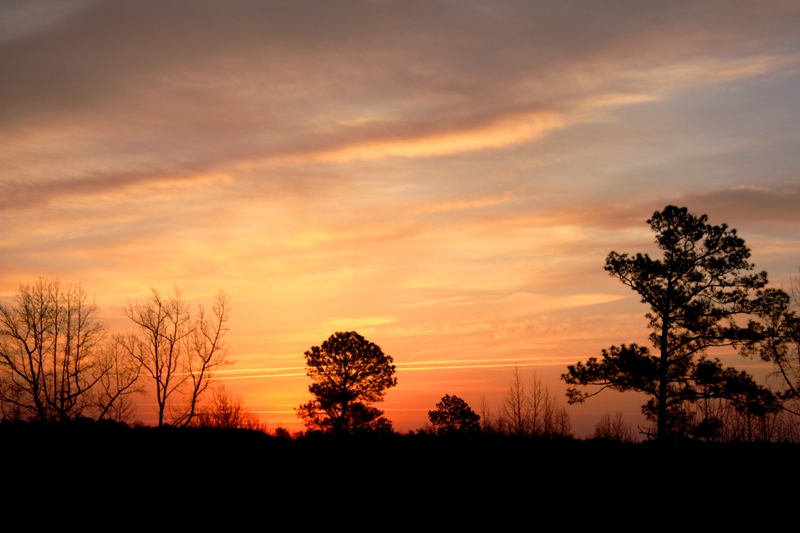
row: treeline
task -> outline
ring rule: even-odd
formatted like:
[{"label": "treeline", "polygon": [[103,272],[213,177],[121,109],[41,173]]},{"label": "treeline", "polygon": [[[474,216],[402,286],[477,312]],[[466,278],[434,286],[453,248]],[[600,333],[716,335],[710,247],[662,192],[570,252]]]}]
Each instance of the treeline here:
[{"label": "treeline", "polygon": [[[663,257],[609,253],[604,270],[637,293],[649,308],[647,315],[654,351],[634,343],[615,345],[568,368],[561,378],[568,384],[568,403],[581,403],[607,389],[643,393],[648,401],[641,407],[649,425],[630,428],[620,413],[603,415],[592,436],[599,440],[630,442],[642,435],[656,440],[724,442],[800,441],[800,276],[793,278],[787,291],[767,286],[767,272],[751,273],[750,252],[734,229],[707,224],[707,216],[694,217],[687,209],[668,206],[648,220]],[[0,305],[0,415],[4,421],[66,422],[83,419],[131,422],[135,409],[134,395],[148,393],[155,395],[158,426],[266,429],[239,399],[219,385],[212,386],[215,370],[226,363],[230,301],[223,291],[217,294],[209,311],[202,306],[191,309],[177,288],[165,297],[155,289],[148,298],[130,303],[123,308],[132,330],[111,335],[99,320],[97,306],[80,285],[66,285],[42,278],[31,284],[21,284],[11,303]],[[393,358],[357,332],[337,332],[305,353],[311,400],[295,408],[309,435],[395,435],[391,422],[376,405],[397,382]],[[549,441],[573,438],[569,413],[535,373],[528,382],[516,368],[500,408],[482,405],[480,416],[459,397],[447,394],[428,414],[429,425],[411,433],[425,436],[466,435],[501,436]],[[769,384],[758,383],[749,373],[723,366],[720,360],[709,356],[709,348],[736,348],[744,357],[759,358],[775,366]],[[276,436],[290,436],[284,428],[275,428]]]},{"label": "treeline", "polygon": [[[228,392],[220,383],[212,384],[214,369],[226,363],[227,348],[224,341],[230,306],[224,293],[217,294],[210,314],[201,305],[193,316],[178,290],[164,298],[155,289],[147,300],[127,304],[125,313],[137,327],[124,334],[109,335],[97,318],[97,308],[80,285],[64,285],[43,278],[32,284],[21,285],[11,305],[0,304],[0,402],[3,422],[84,422],[76,427],[88,428],[87,420],[106,422],[95,428],[115,428],[107,422],[130,423],[136,410],[133,394],[144,394],[147,384],[156,390],[160,426],[250,429],[267,433],[267,426],[245,407],[242,398]],[[276,427],[269,433],[282,438],[329,433],[353,435],[393,435],[392,423],[369,402],[381,401],[387,389],[397,384],[393,359],[354,331],[334,334],[329,340],[305,353],[313,383],[308,389],[316,399],[297,408],[298,416],[306,422],[307,431],[291,433],[284,428]],[[410,435],[510,437],[543,441],[573,439],[571,416],[535,371],[527,378],[515,367],[501,405],[493,407],[483,401],[479,415],[460,397],[445,395],[428,414],[428,424]],[[785,393],[770,398],[770,409],[758,402],[738,402],[733,398],[710,394],[680,403],[684,439],[714,442],[800,442],[800,418],[792,408],[796,399]],[[603,414],[590,439],[631,443],[654,434],[655,427],[631,427],[620,412]],[[781,362],[790,371],[792,353],[788,348]],[[800,280],[793,279],[794,296],[800,295]]]},{"label": "treeline", "polygon": [[[464,400],[456,396],[446,395],[428,414],[429,426],[413,432],[434,435],[475,435],[526,438],[536,440],[552,440],[573,439],[572,426],[569,414],[535,372],[527,382],[515,367],[510,384],[499,409],[492,409],[484,402],[479,416]],[[788,409],[767,410],[750,408],[722,398],[705,398],[700,401],[684,405],[683,422],[688,430],[682,436],[683,440],[726,443],[739,442],[779,442],[800,443],[800,418]],[[656,429],[649,425],[635,427],[626,420],[622,412],[604,413],[597,422],[589,439],[611,442],[634,443],[651,436]]]},{"label": "treeline", "polygon": [[[647,254],[627,255],[612,251],[606,259],[605,271],[636,292],[649,309],[646,316],[655,353],[633,342],[603,349],[600,356],[569,366],[561,378],[568,384],[568,403],[581,403],[607,389],[642,393],[648,398],[641,410],[651,425],[637,428],[646,436],[661,441],[797,441],[800,400],[800,279],[793,279],[789,293],[768,286],[767,272],[751,273],[750,250],[736,232],[725,225],[709,225],[707,215],[695,216],[684,207],[668,206],[647,220],[663,257],[654,259]],[[371,403],[382,401],[386,389],[397,385],[391,358],[355,332],[340,332],[305,353],[314,399],[297,410],[309,431],[339,435],[391,431],[391,423]],[[459,398],[446,395],[428,417],[433,427],[420,433],[449,434],[494,434],[543,439],[564,438],[571,435],[569,417],[535,376],[529,391],[517,372],[498,415],[492,417],[485,408],[482,426],[472,409]],[[709,355],[710,348],[733,347],[745,357],[758,357],[775,365],[773,388],[757,382],[749,373],[724,366],[720,360]],[[599,439],[634,440],[620,418],[603,417],[594,433]]]},{"label": "treeline", "polygon": [[465,401],[457,396],[446,395],[436,404],[435,409],[428,412],[429,426],[421,429],[415,433],[437,435],[475,435],[504,436],[545,440],[557,440],[573,437],[571,420],[569,415],[539,376],[534,372],[529,383],[524,379],[519,369],[515,367],[509,388],[499,409],[493,410],[483,401],[480,415],[475,412]]}]

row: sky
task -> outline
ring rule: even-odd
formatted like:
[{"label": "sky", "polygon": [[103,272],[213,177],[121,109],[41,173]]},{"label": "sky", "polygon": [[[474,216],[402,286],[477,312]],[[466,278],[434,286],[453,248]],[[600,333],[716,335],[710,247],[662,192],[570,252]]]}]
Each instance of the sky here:
[{"label": "sky", "polygon": [[[497,412],[516,366],[527,379],[536,373],[566,405],[561,375],[571,365],[618,343],[647,343],[646,309],[634,293],[602,270],[608,252],[657,252],[646,219],[671,203],[736,229],[752,251],[751,259],[776,288],[787,283],[800,267],[800,6],[796,1],[387,1],[241,1],[1,0],[0,5],[0,299],[11,298],[19,285],[42,276],[81,284],[95,297],[109,331],[127,331],[123,306],[177,286],[192,304],[209,303],[220,288],[231,297],[230,365],[216,375],[271,427],[302,428],[292,409],[310,399],[303,353],[337,331],[357,331],[395,358],[398,382],[379,406],[401,431],[420,428],[442,395],[459,395],[478,412],[482,403]],[[568,407],[576,434],[587,435],[602,412],[622,410],[629,421],[641,424],[640,397],[608,391],[582,405]],[[731,352],[723,360],[758,373],[766,369]],[[140,419],[153,419],[152,397],[140,399]]]}]

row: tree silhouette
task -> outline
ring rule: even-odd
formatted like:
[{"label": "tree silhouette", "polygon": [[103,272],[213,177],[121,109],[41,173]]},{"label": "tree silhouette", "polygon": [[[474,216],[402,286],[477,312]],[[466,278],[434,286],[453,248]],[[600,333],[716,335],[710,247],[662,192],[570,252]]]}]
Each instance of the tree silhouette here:
[{"label": "tree silhouette", "polygon": [[513,379],[509,385],[509,389],[504,397],[500,412],[500,421],[504,432],[519,437],[528,436],[530,432],[531,420],[531,411],[530,400],[527,389],[518,368],[515,366],[513,372]]},{"label": "tree silhouette", "polygon": [[[651,397],[643,410],[648,419],[656,421],[658,439],[685,434],[690,421],[683,404],[702,398],[726,398],[749,408],[774,409],[774,397],[760,387],[745,373],[723,368],[717,360],[707,360],[706,348],[736,344],[748,336],[733,321],[737,315],[747,313],[753,308],[752,295],[767,284],[767,273],[745,274],[754,268],[748,261],[750,251],[736,233],[725,225],[715,226],[707,224],[707,215],[696,217],[685,208],[668,206],[647,221],[656,236],[656,242],[663,254],[663,259],[652,259],[646,254],[629,255],[610,252],[604,270],[638,293],[651,310],[646,314],[651,331],[650,340],[660,353],[653,357],[647,348],[632,344],[603,350],[601,360],[593,357],[586,362],[570,366],[562,378],[572,386],[568,391],[569,403],[581,402],[607,388],[623,391],[632,390],[643,392]],[[598,385],[600,390],[587,394],[580,387]]]},{"label": "tree silhouette", "polygon": [[232,394],[221,384],[217,384],[213,389],[210,399],[201,408],[195,420],[195,424],[201,427],[232,429],[248,429],[266,431],[266,425],[261,422],[256,415],[247,409],[241,397]]},{"label": "tree silhouette", "polygon": [[550,392],[548,387],[534,371],[529,386],[524,382],[518,368],[513,369],[513,377],[500,409],[498,421],[499,430],[506,434],[521,437],[532,437],[549,439],[568,437],[571,433],[571,424],[568,413],[563,407],[559,407],[556,397]]},{"label": "tree silhouette", "polygon": [[310,430],[326,432],[339,435],[363,432],[391,432],[391,423],[382,416],[383,412],[366,403],[382,401],[386,389],[396,385],[395,370],[391,356],[385,355],[380,348],[355,332],[337,332],[324,342],[321,347],[315,346],[305,353],[308,370],[306,374],[315,381],[309,388],[315,399],[297,408],[298,415]]},{"label": "tree silhouette", "polygon": [[135,386],[139,372],[137,363],[128,358],[118,359],[112,356],[112,347],[105,343],[105,328],[98,318],[98,308],[80,284],[70,285],[42,278],[31,284],[21,284],[11,304],[0,304],[0,401],[4,417],[61,422],[79,417],[91,416],[98,418],[106,416],[127,399],[128,395],[137,390]]},{"label": "tree silhouette", "polygon": [[444,435],[473,434],[480,431],[480,416],[475,413],[464,400],[456,396],[445,395],[440,402],[436,404],[436,409],[428,412],[428,417],[438,434]]},{"label": "tree silhouette", "polygon": [[628,443],[634,442],[633,433],[630,425],[625,423],[622,411],[617,411],[613,418],[609,412],[604,413],[596,425],[592,438],[595,439]]},{"label": "tree silhouette", "polygon": [[135,332],[117,338],[118,342],[131,357],[140,362],[146,374],[150,376],[155,387],[159,427],[168,422],[180,426],[189,426],[197,413],[198,400],[210,384],[213,370],[217,367],[226,364],[227,348],[224,341],[230,309],[229,298],[221,290],[215,297],[211,315],[207,315],[203,307],[199,306],[197,317],[193,319],[188,305],[183,299],[180,291],[176,287],[172,295],[162,296],[158,290],[151,289],[152,294],[148,299],[127,304],[123,312],[138,327]]},{"label": "tree silhouette", "polygon": [[781,395],[784,400],[784,410],[800,417],[800,315],[800,276],[794,276],[791,281],[789,294],[781,290],[769,289],[763,291],[755,306],[755,319],[750,322],[750,329],[754,334],[742,351],[744,355],[755,355],[773,364],[776,369],[775,373],[784,388]]}]

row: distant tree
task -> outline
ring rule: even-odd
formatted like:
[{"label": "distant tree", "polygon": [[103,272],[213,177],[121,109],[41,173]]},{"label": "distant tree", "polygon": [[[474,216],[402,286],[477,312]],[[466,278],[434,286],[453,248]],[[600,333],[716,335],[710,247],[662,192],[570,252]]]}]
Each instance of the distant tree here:
[{"label": "distant tree", "polygon": [[286,429],[282,427],[276,427],[273,432],[273,436],[283,439],[291,439],[292,437],[289,431]]},{"label": "distant tree", "polygon": [[564,407],[559,406],[556,396],[550,392],[548,385],[534,372],[529,393],[530,403],[530,424],[532,436],[546,439],[561,438],[571,436],[571,424],[569,416]]},{"label": "distant tree", "polygon": [[500,409],[500,420],[505,433],[521,437],[530,435],[531,415],[530,400],[526,386],[518,368],[515,366],[513,372],[512,379],[507,392]]},{"label": "distant tree", "polygon": [[[129,359],[115,363],[109,360],[104,327],[98,318],[98,308],[80,284],[67,285],[41,278],[32,284],[21,284],[11,304],[0,304],[0,402],[3,417],[47,421],[62,421],[83,417],[104,417],[134,391],[138,375],[135,362]],[[106,394],[106,383],[114,380],[117,388],[112,395]],[[131,372],[121,371],[122,366],[129,368]]]},{"label": "distant tree", "polygon": [[155,387],[158,421],[159,426],[169,423],[181,426],[191,425],[196,414],[199,400],[211,382],[213,372],[217,367],[226,364],[227,348],[224,338],[228,330],[227,326],[230,310],[228,295],[221,291],[216,295],[210,317],[200,305],[196,318],[192,317],[189,305],[184,300],[176,287],[173,294],[165,297],[153,288],[148,299],[127,304],[123,312],[136,325],[136,331],[125,336],[118,337],[118,342],[130,356],[139,362]]},{"label": "distant tree", "polygon": [[201,407],[194,423],[201,427],[237,429],[247,429],[265,431],[266,427],[255,414],[247,410],[241,397],[231,394],[221,383],[214,385],[213,393],[208,401]]},{"label": "distant tree", "polygon": [[428,412],[428,417],[436,432],[441,435],[456,435],[473,434],[479,432],[481,428],[479,422],[480,416],[475,413],[464,400],[456,396],[445,395],[440,402],[436,404],[436,409]]},{"label": "distant tree", "polygon": [[493,414],[484,394],[481,399],[481,415],[480,413],[481,428],[482,432],[488,434],[494,434],[502,431],[499,421]]},{"label": "distant tree", "polygon": [[572,432],[571,419],[565,407],[559,407],[556,411],[554,421],[553,432],[547,436],[551,438],[569,438],[573,436]]},{"label": "distant tree", "polygon": [[391,432],[391,423],[383,416],[383,412],[366,404],[383,400],[385,390],[396,385],[395,370],[392,357],[384,354],[380,348],[355,332],[337,332],[319,346],[315,346],[305,353],[308,370],[307,374],[315,382],[308,388],[315,399],[298,407],[296,411],[309,430],[326,432],[339,435],[366,432]]},{"label": "distant tree", "polygon": [[593,438],[602,440],[615,441],[629,443],[634,441],[633,437],[633,433],[630,425],[625,423],[622,411],[617,411],[613,418],[609,412],[605,412],[595,427]]},{"label": "distant tree", "polygon": [[550,439],[567,437],[571,435],[571,424],[569,416],[565,409],[559,406],[556,398],[538,375],[534,371],[530,385],[526,385],[517,367],[515,366],[511,383],[501,406],[498,421],[501,431],[506,434],[521,437],[530,437]]},{"label": "distant tree", "polygon": [[[707,359],[705,352],[709,347],[739,344],[748,335],[735,323],[735,317],[753,310],[753,295],[767,284],[767,273],[745,274],[754,268],[748,261],[750,251],[736,233],[725,226],[708,225],[706,214],[696,218],[685,208],[667,206],[663,211],[655,213],[648,223],[656,236],[656,243],[663,253],[663,259],[652,259],[646,254],[628,255],[611,252],[606,260],[605,270],[638,293],[651,310],[646,314],[651,331],[650,339],[659,354],[653,357],[647,348],[632,344],[603,350],[602,359],[592,357],[587,362],[569,366],[562,378],[572,387],[567,391],[570,403],[581,402],[607,388],[620,391],[635,390],[651,396],[643,410],[647,418],[657,423],[656,437],[662,439],[686,434],[692,423],[684,404],[702,398],[727,398],[740,404],[753,406],[762,401],[765,409],[774,409],[774,399],[746,374],[722,368],[718,361]],[[598,390],[587,394],[581,389],[587,386],[598,386]]]}]

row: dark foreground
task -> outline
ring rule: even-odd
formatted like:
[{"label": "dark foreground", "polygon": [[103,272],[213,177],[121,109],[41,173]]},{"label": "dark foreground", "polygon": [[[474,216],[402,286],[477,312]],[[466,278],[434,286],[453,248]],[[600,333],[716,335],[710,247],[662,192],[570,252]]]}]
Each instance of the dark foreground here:
[{"label": "dark foreground", "polygon": [[118,506],[147,509],[151,505],[168,507],[187,500],[203,512],[220,512],[231,505],[250,506],[288,513],[358,512],[359,505],[371,510],[377,504],[414,513],[433,506],[462,523],[497,513],[498,521],[510,511],[532,513],[572,510],[564,519],[585,519],[602,509],[610,513],[642,512],[661,506],[660,521],[690,508],[755,513],[767,499],[774,506],[797,498],[800,475],[800,445],[772,443],[713,444],[692,442],[664,445],[652,442],[637,444],[568,440],[546,442],[493,437],[443,438],[423,435],[340,439],[313,436],[291,441],[248,430],[137,428],[98,424],[70,425],[0,424],[0,447],[7,504],[32,493],[58,494],[62,505]]}]

